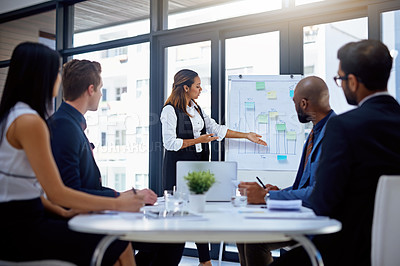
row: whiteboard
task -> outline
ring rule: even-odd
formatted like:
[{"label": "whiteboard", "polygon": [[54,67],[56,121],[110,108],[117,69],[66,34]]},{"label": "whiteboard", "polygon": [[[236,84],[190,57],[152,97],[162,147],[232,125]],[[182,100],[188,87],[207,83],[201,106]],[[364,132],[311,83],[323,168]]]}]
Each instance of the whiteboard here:
[{"label": "whiteboard", "polygon": [[297,170],[300,159],[305,138],[304,129],[304,125],[298,121],[297,114],[292,98],[296,84],[301,80],[302,76],[298,75],[236,75],[228,77],[228,114],[227,124],[229,129],[241,132],[256,132],[268,143],[267,147],[256,144],[245,139],[226,139],[226,146],[225,155],[226,161],[237,161],[239,170],[285,170],[290,171]]}]

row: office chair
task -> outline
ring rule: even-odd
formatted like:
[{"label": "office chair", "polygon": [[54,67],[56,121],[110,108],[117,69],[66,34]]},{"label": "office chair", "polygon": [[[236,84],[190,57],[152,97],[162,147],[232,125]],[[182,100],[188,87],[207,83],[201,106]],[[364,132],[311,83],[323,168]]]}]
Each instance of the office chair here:
[{"label": "office chair", "polygon": [[399,209],[400,203],[400,175],[398,176],[381,176],[378,183],[376,194],[372,230],[371,253],[371,258],[372,266],[379,266],[383,265],[388,266],[395,265],[399,265],[400,259],[399,244],[400,246],[400,232],[399,228],[400,222],[400,213]]}]

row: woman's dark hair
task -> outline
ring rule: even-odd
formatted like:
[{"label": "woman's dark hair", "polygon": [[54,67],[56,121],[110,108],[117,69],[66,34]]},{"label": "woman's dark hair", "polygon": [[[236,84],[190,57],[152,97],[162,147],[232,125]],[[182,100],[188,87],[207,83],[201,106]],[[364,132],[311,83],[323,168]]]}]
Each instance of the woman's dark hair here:
[{"label": "woman's dark hair", "polygon": [[5,132],[6,120],[10,110],[17,102],[23,102],[27,104],[33,109],[46,121],[47,115],[47,108],[51,105],[54,86],[60,66],[60,57],[58,52],[53,50],[42,44],[29,42],[25,42],[18,45],[13,51],[0,105],[0,122],[1,128],[0,137],[0,143]]},{"label": "woman's dark hair", "polygon": [[350,42],[339,49],[337,56],[340,61],[341,68],[346,75],[352,74],[359,78],[368,90],[375,91],[382,91],[387,89],[387,85],[392,66],[393,59],[386,45],[377,40],[364,40],[357,42]]},{"label": "woman's dark hair", "polygon": [[[191,115],[187,113],[187,112],[186,108],[188,104],[186,99],[184,85],[191,87],[194,82],[194,78],[199,76],[198,75],[195,71],[187,69],[184,69],[177,72],[174,77],[174,81],[171,94],[166,101],[164,105],[170,104],[176,108],[180,109],[184,112],[189,116]],[[198,104],[195,101],[196,105]]]}]

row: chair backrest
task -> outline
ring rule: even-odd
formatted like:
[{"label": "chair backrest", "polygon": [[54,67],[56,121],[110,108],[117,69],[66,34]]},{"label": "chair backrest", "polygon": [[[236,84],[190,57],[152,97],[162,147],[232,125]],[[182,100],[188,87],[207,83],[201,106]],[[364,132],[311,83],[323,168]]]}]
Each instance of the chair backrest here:
[{"label": "chair backrest", "polygon": [[394,265],[399,265],[400,261],[400,253],[399,249],[400,243],[400,176],[381,176],[378,183],[375,202],[372,231],[371,261],[373,266],[379,266],[383,265],[387,266]]}]

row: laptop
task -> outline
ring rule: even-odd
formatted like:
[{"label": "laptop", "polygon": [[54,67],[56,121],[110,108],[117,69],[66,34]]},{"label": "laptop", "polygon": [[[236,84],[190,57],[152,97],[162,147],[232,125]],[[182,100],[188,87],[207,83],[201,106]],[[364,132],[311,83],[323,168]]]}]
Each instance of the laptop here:
[{"label": "laptop", "polygon": [[206,194],[206,201],[211,202],[229,202],[231,199],[231,195],[232,189],[235,184],[237,180],[237,162],[219,161],[210,162],[204,161],[178,161],[177,164],[176,188],[178,192],[183,192],[190,193],[184,178],[189,172],[198,171],[205,171],[210,170],[215,176],[216,181]]}]

